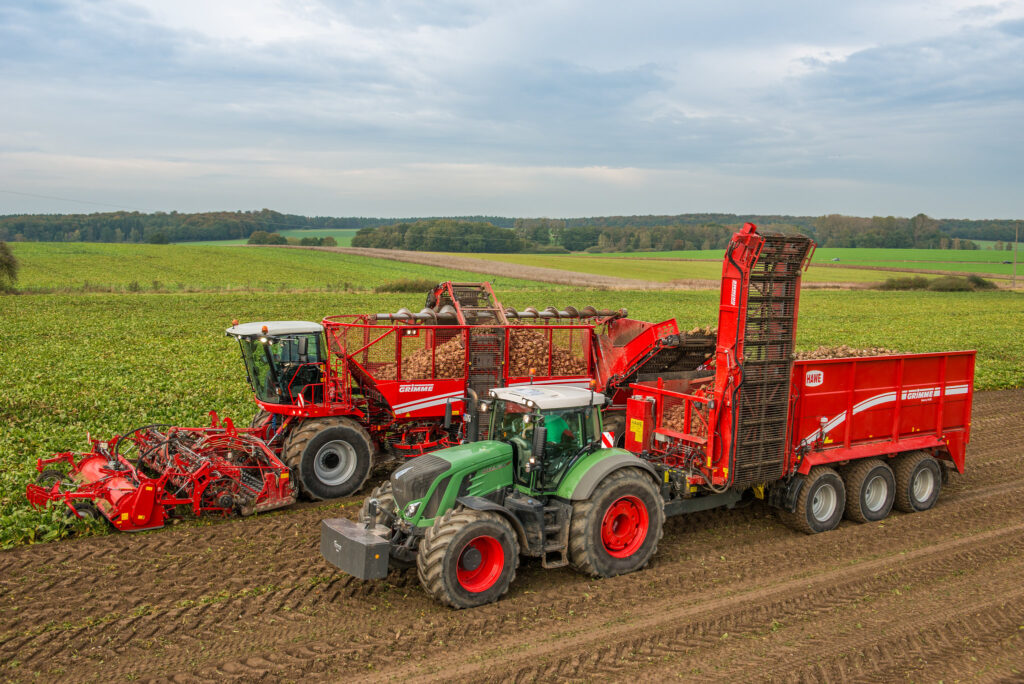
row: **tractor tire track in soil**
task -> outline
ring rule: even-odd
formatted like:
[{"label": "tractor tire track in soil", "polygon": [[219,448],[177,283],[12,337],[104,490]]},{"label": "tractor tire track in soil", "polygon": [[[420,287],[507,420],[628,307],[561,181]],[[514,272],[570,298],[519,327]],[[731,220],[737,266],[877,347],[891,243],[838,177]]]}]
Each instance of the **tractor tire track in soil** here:
[{"label": "tractor tire track in soil", "polygon": [[1016,437],[1024,431],[1024,390],[978,393],[966,474],[952,478],[933,510],[865,525],[844,522],[835,532],[807,537],[783,527],[762,504],[668,519],[658,554],[644,572],[599,581],[563,569],[548,572],[525,560],[514,585],[502,602],[466,611],[449,611],[425,597],[413,572],[393,573],[385,580],[364,583],[334,570],[318,554],[320,518],[356,515],[362,497],[298,506],[273,514],[215,524],[189,524],[151,533],[85,538],[0,553],[0,675],[15,681],[105,681],[127,679],[182,682],[371,679],[492,681],[668,679],[758,681],[1024,680],[1024,451]]}]

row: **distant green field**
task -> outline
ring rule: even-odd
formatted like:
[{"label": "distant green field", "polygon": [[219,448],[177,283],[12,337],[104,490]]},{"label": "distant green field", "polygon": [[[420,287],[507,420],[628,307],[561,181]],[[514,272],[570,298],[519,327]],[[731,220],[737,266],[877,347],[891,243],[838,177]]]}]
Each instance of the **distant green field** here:
[{"label": "distant green field", "polygon": [[[304,237],[334,237],[338,246],[350,246],[352,238],[358,229],[286,229],[274,231],[268,228],[268,232],[276,232],[285,237],[291,237],[300,239]],[[213,246],[236,245],[242,245],[247,243],[247,239],[196,241],[176,243],[186,245],[209,245]]]},{"label": "distant green field", "polygon": [[[721,277],[723,252],[719,251],[698,252],[700,260],[673,258],[650,258],[647,253],[633,253],[629,255],[600,255],[578,254],[555,255],[505,254],[452,254],[452,256],[464,256],[502,262],[567,270],[582,273],[605,275],[661,282],[690,279],[717,280]],[[812,264],[805,277],[806,282],[813,283],[831,282],[848,283],[877,282],[902,274],[894,272],[843,268],[817,268]],[[438,253],[438,258],[443,259],[446,255]]]},{"label": "distant green field", "polygon": [[[424,278],[438,282],[450,279],[476,281],[481,275],[451,269],[315,250],[262,247],[242,247],[91,243],[10,243],[11,249],[22,265],[17,287],[25,292],[82,291],[195,291],[366,290],[401,279]],[[502,288],[541,288],[543,284],[509,278],[497,278]]]}]

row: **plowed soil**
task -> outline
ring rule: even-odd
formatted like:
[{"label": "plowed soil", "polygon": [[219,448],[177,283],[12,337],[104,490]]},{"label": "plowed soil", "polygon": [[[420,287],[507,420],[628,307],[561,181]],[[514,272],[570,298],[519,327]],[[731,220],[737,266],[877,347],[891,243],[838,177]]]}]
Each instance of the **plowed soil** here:
[{"label": "plowed soil", "polygon": [[787,529],[761,504],[669,520],[655,561],[643,572],[606,580],[588,579],[567,569],[548,571],[526,561],[508,595],[499,603],[467,611],[451,611],[432,602],[421,592],[413,571],[366,583],[332,570],[318,555],[319,519],[336,515],[356,517],[360,498],[216,524],[187,525],[140,535],[114,534],[18,549],[0,555],[0,679],[31,681],[171,681],[386,680],[534,681],[538,680],[917,681],[1024,681],[1024,390],[978,393],[966,475],[954,477],[931,512],[893,515],[878,525],[844,522],[837,531],[809,537]]}]

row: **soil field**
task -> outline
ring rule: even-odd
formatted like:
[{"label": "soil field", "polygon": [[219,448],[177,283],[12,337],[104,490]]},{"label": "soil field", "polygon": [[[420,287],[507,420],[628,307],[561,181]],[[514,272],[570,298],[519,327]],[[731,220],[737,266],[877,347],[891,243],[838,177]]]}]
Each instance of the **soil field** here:
[{"label": "soil field", "polygon": [[834,532],[809,537],[784,528],[762,504],[671,519],[654,562],[641,573],[593,581],[568,570],[546,571],[526,561],[505,600],[473,610],[453,612],[432,602],[421,591],[413,573],[393,573],[385,580],[364,583],[333,570],[318,555],[319,519],[333,515],[356,516],[359,497],[220,524],[193,524],[141,535],[113,535],[19,548],[0,554],[0,679],[19,681],[169,680],[186,682],[309,680],[561,680],[894,681],[1021,681],[1024,677],[1024,457],[1018,437],[1024,430],[1024,390],[978,393],[966,475],[953,477],[933,511],[896,515],[874,526],[845,522]]}]

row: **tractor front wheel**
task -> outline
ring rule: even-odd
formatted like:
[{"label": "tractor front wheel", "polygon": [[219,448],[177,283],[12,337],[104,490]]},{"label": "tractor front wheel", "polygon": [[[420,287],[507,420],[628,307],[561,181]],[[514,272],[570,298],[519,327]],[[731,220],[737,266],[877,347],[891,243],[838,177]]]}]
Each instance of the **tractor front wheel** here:
[{"label": "tractor front wheel", "polygon": [[645,567],[655,553],[662,534],[665,517],[660,495],[651,478],[634,468],[625,468],[613,472],[604,479],[589,499],[574,503],[571,518],[569,540],[570,562],[574,569],[592,576],[609,577],[635,571]]},{"label": "tractor front wheel", "polygon": [[506,592],[514,579],[519,560],[519,546],[516,535],[509,522],[496,512],[472,510],[459,506],[440,517],[426,532],[417,552],[417,569],[420,582],[426,592],[440,602],[457,609],[473,607],[497,601]]},{"label": "tractor front wheel", "polygon": [[374,446],[366,430],[356,421],[347,417],[333,417],[304,420],[298,427],[291,430],[284,445],[282,456],[306,497],[315,500],[330,499],[350,495],[362,488],[372,469]]},{"label": "tractor front wheel", "polygon": [[895,507],[900,511],[909,513],[924,511],[933,507],[940,494],[942,482],[941,466],[935,458],[925,451],[918,451],[904,454],[897,457],[894,468],[896,483]]}]

